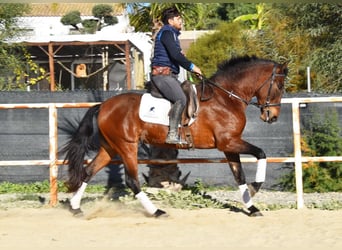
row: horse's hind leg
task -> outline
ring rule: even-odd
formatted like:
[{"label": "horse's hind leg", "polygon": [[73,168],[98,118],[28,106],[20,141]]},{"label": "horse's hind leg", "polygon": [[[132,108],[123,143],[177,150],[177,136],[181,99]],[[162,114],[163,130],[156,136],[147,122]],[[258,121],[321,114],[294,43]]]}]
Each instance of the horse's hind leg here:
[{"label": "horse's hind leg", "polygon": [[75,216],[82,215],[82,212],[80,208],[80,205],[82,197],[86,189],[88,183],[94,175],[104,167],[110,162],[112,158],[108,153],[102,146],[96,156],[89,165],[85,168],[86,176],[82,183],[82,184],[78,190],[74,193],[72,198],[70,200],[70,210]]},{"label": "horse's hind leg", "polygon": [[246,181],[245,175],[241,165],[240,158],[239,154],[233,153],[229,153],[225,152],[225,155],[227,159],[232,172],[234,176],[236,182],[237,182],[241,196],[244,206],[248,209],[250,213],[249,215],[252,216],[262,216],[260,210],[255,207],[253,203],[249,189],[247,184]]},{"label": "horse's hind leg", "polygon": [[125,167],[125,178],[126,184],[133,192],[135,196],[140,202],[148,213],[153,216],[158,217],[167,213],[155,207],[155,206],[148,197],[145,192],[141,190],[138,178],[138,173],[137,150],[137,145],[132,143],[133,144],[126,144],[124,150],[122,150],[125,154],[121,154]]}]

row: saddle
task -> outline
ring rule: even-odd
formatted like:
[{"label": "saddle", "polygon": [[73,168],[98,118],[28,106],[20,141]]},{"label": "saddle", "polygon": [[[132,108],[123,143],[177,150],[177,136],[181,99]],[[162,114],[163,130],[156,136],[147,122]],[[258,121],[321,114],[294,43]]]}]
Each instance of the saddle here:
[{"label": "saddle", "polygon": [[[181,85],[182,88],[187,100],[186,106],[183,112],[182,117],[181,125],[184,126],[188,126],[191,119],[195,119],[196,118],[198,114],[199,104],[199,100],[198,100],[196,91],[193,87],[193,85],[191,81],[185,80]],[[146,87],[148,93],[149,92],[153,97],[160,98],[165,98],[162,94],[152,81],[146,83]]]}]

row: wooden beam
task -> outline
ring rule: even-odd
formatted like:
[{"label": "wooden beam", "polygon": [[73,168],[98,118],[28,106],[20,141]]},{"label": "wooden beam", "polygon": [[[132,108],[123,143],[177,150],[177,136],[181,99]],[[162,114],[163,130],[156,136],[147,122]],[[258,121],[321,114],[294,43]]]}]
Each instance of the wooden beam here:
[{"label": "wooden beam", "polygon": [[127,41],[125,44],[125,50],[126,66],[127,82],[127,89],[130,90],[132,89],[131,76],[132,76],[131,73],[131,69],[130,52],[130,43]]},{"label": "wooden beam", "polygon": [[50,91],[55,91],[55,74],[54,61],[54,57],[53,44],[51,41],[48,46],[49,62],[50,78]]}]

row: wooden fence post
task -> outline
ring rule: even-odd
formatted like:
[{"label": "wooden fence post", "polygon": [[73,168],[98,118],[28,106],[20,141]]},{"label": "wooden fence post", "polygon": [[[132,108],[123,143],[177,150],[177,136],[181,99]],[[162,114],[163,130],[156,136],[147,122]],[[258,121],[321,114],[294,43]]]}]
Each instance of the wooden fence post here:
[{"label": "wooden fence post", "polygon": [[58,186],[57,179],[58,175],[57,156],[57,109],[55,105],[56,104],[51,103],[50,105],[49,103],[49,156],[50,162],[49,166],[50,172],[50,205],[54,207],[57,203]]}]

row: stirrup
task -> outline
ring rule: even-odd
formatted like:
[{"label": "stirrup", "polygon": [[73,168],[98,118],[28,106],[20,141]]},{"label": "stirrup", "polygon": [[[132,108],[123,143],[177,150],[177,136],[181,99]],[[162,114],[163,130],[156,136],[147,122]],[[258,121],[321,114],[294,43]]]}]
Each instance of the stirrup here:
[{"label": "stirrup", "polygon": [[165,141],[166,144],[188,144],[187,142],[181,139],[179,135],[175,132],[169,132]]}]

